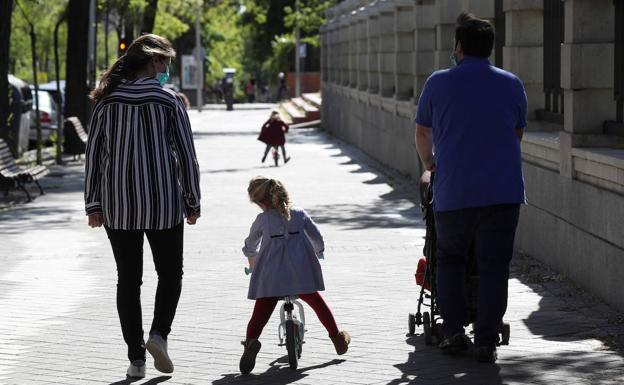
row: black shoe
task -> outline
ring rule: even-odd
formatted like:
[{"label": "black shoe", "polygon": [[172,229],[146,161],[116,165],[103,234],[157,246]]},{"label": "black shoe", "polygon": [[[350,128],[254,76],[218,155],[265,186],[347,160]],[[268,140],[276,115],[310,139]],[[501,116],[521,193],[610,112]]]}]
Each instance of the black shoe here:
[{"label": "black shoe", "polygon": [[497,351],[495,346],[490,347],[488,346],[478,346],[480,347],[475,347],[474,352],[475,359],[479,362],[486,363],[494,363],[497,359]]},{"label": "black shoe", "polygon": [[290,159],[290,157],[285,157],[284,162],[284,163],[288,163]]},{"label": "black shoe", "polygon": [[439,348],[446,354],[454,354],[462,352],[467,350],[471,343],[470,339],[464,333],[459,333],[451,337],[445,339],[439,344]]},{"label": "black shoe", "polygon": [[244,351],[239,364],[239,368],[242,374],[249,374],[253,369],[255,365],[256,357],[258,353],[261,348],[261,343],[256,338],[251,340],[247,340],[242,343],[245,347]]}]

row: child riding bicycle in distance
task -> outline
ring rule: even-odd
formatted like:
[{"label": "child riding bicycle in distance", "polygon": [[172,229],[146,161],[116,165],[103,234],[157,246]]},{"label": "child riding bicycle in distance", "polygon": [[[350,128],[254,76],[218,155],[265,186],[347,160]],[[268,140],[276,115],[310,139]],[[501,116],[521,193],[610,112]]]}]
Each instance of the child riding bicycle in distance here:
[{"label": "child riding bicycle in distance", "polygon": [[254,368],[256,356],[261,347],[259,338],[277,303],[283,297],[296,295],[313,309],[326,329],[338,355],[346,354],[351,337],[347,331],[339,331],[330,309],[318,292],[325,289],[319,258],[324,250],[323,238],[314,222],[303,209],[291,208],[288,192],[283,184],[278,180],[257,176],[250,181],[248,188],[249,199],[264,211],[257,216],[244,243],[243,252],[253,270],[247,298],[255,300],[254,310],[247,327],[244,352],[240,361],[240,372],[247,375]]},{"label": "child riding bicycle in distance", "polygon": [[281,147],[282,152],[284,159],[284,163],[288,162],[291,158],[286,156],[285,143],[285,133],[289,131],[289,127],[285,122],[281,120],[278,111],[273,110],[269,119],[263,125],[258,140],[259,140],[266,144],[265,152],[262,158],[262,163],[264,163],[268,153],[272,147]]}]

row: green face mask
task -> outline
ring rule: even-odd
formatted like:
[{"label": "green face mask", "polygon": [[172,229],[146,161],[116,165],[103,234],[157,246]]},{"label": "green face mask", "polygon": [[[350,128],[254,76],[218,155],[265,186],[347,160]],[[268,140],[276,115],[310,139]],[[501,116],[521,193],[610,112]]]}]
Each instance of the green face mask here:
[{"label": "green face mask", "polygon": [[161,86],[164,86],[167,82],[169,79],[169,66],[166,67],[166,72],[161,72],[157,73],[156,77],[159,82]]}]

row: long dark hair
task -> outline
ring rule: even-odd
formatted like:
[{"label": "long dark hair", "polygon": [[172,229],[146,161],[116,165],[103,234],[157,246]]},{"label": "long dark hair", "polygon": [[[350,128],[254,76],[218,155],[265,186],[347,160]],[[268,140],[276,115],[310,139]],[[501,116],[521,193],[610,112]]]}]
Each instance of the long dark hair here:
[{"label": "long dark hair", "polygon": [[153,34],[144,34],[133,41],[128,48],[127,52],[122,56],[108,69],[103,73],[98,87],[91,92],[90,97],[96,102],[100,100],[109,94],[121,83],[125,80],[133,80],[138,72],[144,68],[149,63],[153,57],[170,58],[175,58],[175,52],[170,41],[163,37]]}]

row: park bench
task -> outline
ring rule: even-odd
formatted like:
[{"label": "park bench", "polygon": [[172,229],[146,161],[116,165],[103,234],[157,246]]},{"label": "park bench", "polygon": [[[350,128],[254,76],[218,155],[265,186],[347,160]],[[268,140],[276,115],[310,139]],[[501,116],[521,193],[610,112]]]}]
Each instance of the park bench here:
[{"label": "park bench", "polygon": [[80,155],[85,152],[86,144],[88,139],[88,135],[78,117],[72,116],[65,119],[65,142],[64,153],[74,155],[74,161],[77,154],[79,159]]},{"label": "park bench", "polygon": [[6,142],[0,138],[0,184],[5,190],[5,194],[8,194],[9,189],[14,188],[22,190],[27,196],[28,202],[32,201],[32,197],[26,188],[26,184],[35,183],[38,187],[41,195],[45,194],[43,189],[38,180],[42,178],[49,173],[48,168],[42,165],[29,167],[22,167],[17,165],[10,149]]}]

